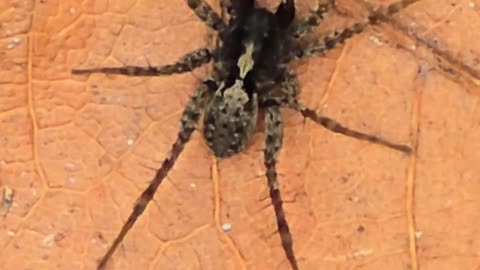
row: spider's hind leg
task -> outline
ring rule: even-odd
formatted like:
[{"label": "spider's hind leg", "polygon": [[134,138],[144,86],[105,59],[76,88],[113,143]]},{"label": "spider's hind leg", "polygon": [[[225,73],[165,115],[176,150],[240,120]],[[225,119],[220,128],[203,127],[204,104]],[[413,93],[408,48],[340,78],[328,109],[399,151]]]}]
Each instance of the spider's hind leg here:
[{"label": "spider's hind leg", "polygon": [[176,63],[162,66],[135,66],[113,67],[103,67],[91,69],[73,69],[71,73],[76,75],[97,73],[114,74],[119,74],[129,76],[156,76],[176,74],[188,72],[209,62],[212,57],[212,52],[205,48],[202,48],[189,53],[180,58]]},{"label": "spider's hind leg", "polygon": [[265,138],[264,162],[266,169],[266,173],[271,201],[274,208],[277,224],[277,228],[280,235],[282,246],[285,252],[287,258],[293,270],[299,270],[293,248],[293,242],[283,207],[279,185],[277,181],[276,162],[277,156],[282,146],[283,134],[283,125],[281,117],[281,113],[278,106],[271,106],[266,108],[265,121]]},{"label": "spider's hind leg", "polygon": [[166,158],[163,162],[161,166],[157,171],[152,181],[137,200],[135,204],[132,212],[118,234],[113,243],[98,265],[97,270],[103,270],[110,258],[131,228],[132,228],[137,219],[144,211],[148,204],[152,199],[163,179],[174,165],[176,160],[182,151],[185,145],[189,140],[198,123],[200,116],[206,105],[211,95],[212,91],[207,82],[201,84],[192,97],[186,106],[181,119],[181,127],[176,140]]},{"label": "spider's hind leg", "polygon": [[187,0],[187,4],[202,21],[206,23],[209,27],[218,32],[221,32],[226,26],[220,15],[216,12],[213,9],[205,0]]}]

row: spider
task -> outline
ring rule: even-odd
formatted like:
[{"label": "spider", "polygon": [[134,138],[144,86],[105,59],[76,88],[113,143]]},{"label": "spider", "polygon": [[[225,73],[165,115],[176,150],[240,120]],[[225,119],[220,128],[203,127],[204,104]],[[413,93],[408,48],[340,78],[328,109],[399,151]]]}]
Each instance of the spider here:
[{"label": "spider", "polygon": [[99,263],[97,269],[103,269],[121,242],[152,199],[158,188],[189,140],[203,114],[203,136],[209,148],[218,159],[231,157],[245,149],[254,134],[259,110],[264,111],[265,140],[264,161],[269,192],[277,222],[277,227],[283,249],[292,269],[299,269],[287,220],[283,208],[276,170],[277,156],[282,147],[283,129],[281,107],[287,107],[300,113],[305,117],[336,133],[382,145],[404,153],[410,153],[410,147],[393,143],[385,139],[350,129],[332,119],[319,115],[299,100],[300,87],[295,74],[287,69],[287,63],[297,59],[304,59],[314,55],[323,55],[383,16],[392,14],[415,1],[407,0],[394,4],[382,11],[373,12],[368,19],[353,26],[324,35],[321,39],[306,43],[300,43],[300,38],[311,32],[314,27],[320,24],[332,4],[332,0],[319,1],[305,18],[297,20],[295,16],[295,0],[282,0],[274,12],[258,7],[255,0],[221,0],[220,4],[226,11],[229,18],[225,20],[203,0],[186,0],[187,4],[204,23],[218,34],[219,44],[213,49],[202,48],[188,53],[173,64],[161,66],[146,66],[104,67],[93,69],[73,69],[72,74],[88,74],[95,73],[118,74],[130,76],[160,76],[187,72],[213,61],[213,70],[209,78],[200,83],[184,109],[177,138],[170,151],[148,186],[137,199],[132,212],[111,246]]}]

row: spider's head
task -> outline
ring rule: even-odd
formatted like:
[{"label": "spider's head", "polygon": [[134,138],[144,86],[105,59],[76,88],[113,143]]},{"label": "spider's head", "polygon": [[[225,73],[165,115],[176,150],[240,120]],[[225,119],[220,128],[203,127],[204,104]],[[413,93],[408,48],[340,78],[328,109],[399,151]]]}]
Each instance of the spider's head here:
[{"label": "spider's head", "polygon": [[270,36],[273,29],[274,14],[265,9],[256,9],[246,17],[243,26],[244,42],[252,42],[256,43],[260,45]]},{"label": "spider's head", "polygon": [[244,47],[245,51],[247,51],[249,46],[253,46],[253,53],[254,57],[260,55],[263,49],[264,49],[271,39],[275,37],[276,35],[275,15],[267,10],[263,9],[256,9],[250,14],[246,17],[242,28],[243,32],[243,38],[242,43]]}]

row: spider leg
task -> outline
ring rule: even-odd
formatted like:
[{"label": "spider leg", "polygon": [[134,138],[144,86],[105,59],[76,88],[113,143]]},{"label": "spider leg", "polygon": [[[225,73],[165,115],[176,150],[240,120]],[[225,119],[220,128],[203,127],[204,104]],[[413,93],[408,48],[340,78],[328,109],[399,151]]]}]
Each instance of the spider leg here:
[{"label": "spider leg", "polygon": [[370,13],[370,17],[374,19],[375,20],[384,20],[388,21],[388,16],[390,16],[401,11],[402,10],[415,3],[421,1],[419,0],[401,0],[399,1],[391,4],[385,7],[375,7],[367,1],[360,1],[366,8]]},{"label": "spider leg", "polygon": [[113,67],[103,67],[91,69],[73,69],[71,72],[76,75],[97,73],[114,74],[119,74],[129,76],[156,76],[176,74],[188,72],[209,62],[212,57],[212,52],[204,47],[191,52],[181,57],[176,63],[160,66],[135,66]]},{"label": "spider leg", "polygon": [[395,150],[409,154],[412,149],[408,146],[394,143],[380,137],[354,130],[346,127],[333,119],[326,117],[317,114],[315,110],[309,108],[303,104],[298,100],[299,86],[295,76],[290,74],[286,74],[284,80],[281,84],[281,97],[267,98],[260,101],[263,106],[274,104],[282,104],[301,113],[305,117],[321,125],[325,128],[333,132],[357,139],[385,146]]},{"label": "spider leg", "polygon": [[308,43],[298,48],[300,49],[296,53],[297,58],[307,58],[316,54],[325,55],[329,50],[334,49],[337,45],[341,44],[354,35],[360,33],[369,25],[368,21],[355,23],[352,27],[336,30],[325,35],[319,39]]},{"label": "spider leg", "polygon": [[319,0],[314,8],[310,11],[308,15],[300,20],[295,26],[292,31],[294,37],[299,38],[309,33],[317,26],[323,21],[328,12],[329,5],[331,4],[332,0]]},{"label": "spider leg", "polygon": [[277,228],[280,235],[282,246],[285,252],[287,258],[293,270],[299,270],[293,249],[293,242],[286,217],[283,209],[281,195],[278,182],[277,183],[276,161],[278,153],[281,149],[283,137],[283,126],[279,106],[270,106],[266,108],[265,121],[265,130],[266,142],[264,153],[264,164],[265,164],[269,190],[271,201],[275,212],[277,223]]},{"label": "spider leg", "polygon": [[147,188],[143,191],[141,195],[137,200],[130,215],[118,234],[113,243],[104,256],[98,265],[97,270],[103,270],[108,261],[128,232],[133,226],[137,219],[144,211],[149,202],[153,199],[153,197],[162,181],[174,164],[176,160],[182,151],[185,145],[189,140],[198,123],[201,113],[203,110],[210,97],[211,90],[207,85],[207,83],[202,83],[191,98],[184,111],[181,120],[181,127],[178,136],[169,153],[159,169],[157,171],[153,179]]},{"label": "spider leg", "polygon": [[383,138],[372,135],[354,130],[344,126],[338,122],[333,119],[319,115],[317,114],[315,110],[309,108],[302,104],[298,102],[295,104],[289,104],[289,107],[301,113],[305,117],[310,119],[320,125],[333,132],[342,134],[343,135],[355,138],[356,139],[366,141],[373,143],[382,145],[398,151],[403,152],[408,154],[411,153],[411,148],[405,145],[393,143]]},{"label": "spider leg", "polygon": [[232,16],[233,11],[233,7],[231,1],[232,0],[220,0],[220,6],[222,11],[221,15],[223,16],[225,13],[229,15],[230,16]]},{"label": "spider leg", "polygon": [[209,27],[218,32],[221,32],[226,26],[220,15],[214,11],[212,7],[204,0],[187,0],[187,4],[202,21],[206,23]]},{"label": "spider leg", "polygon": [[244,14],[249,11],[253,9],[255,5],[255,1],[253,0],[220,0],[220,4],[227,12],[231,17],[237,17],[241,14]]},{"label": "spider leg", "polygon": [[[400,0],[400,1],[385,7],[376,8],[362,0],[363,5],[369,10],[370,14],[367,18],[362,21],[356,23],[352,26],[344,29],[337,30],[325,35],[318,40],[303,45],[296,53],[298,58],[305,58],[317,54],[323,55],[328,51],[334,48],[338,45],[344,42],[351,37],[364,31],[367,26],[378,23],[378,21],[388,21],[390,16],[419,1],[420,0]],[[325,4],[325,9],[329,4]],[[331,2],[331,0],[326,1]]]}]

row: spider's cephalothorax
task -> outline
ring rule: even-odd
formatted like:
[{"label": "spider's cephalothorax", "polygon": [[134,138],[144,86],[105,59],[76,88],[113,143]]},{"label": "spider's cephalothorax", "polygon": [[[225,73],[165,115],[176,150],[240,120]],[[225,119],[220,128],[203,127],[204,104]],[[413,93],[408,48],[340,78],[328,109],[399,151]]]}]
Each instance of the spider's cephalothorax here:
[{"label": "spider's cephalothorax", "polygon": [[216,70],[221,83],[206,108],[204,120],[204,136],[209,147],[217,157],[224,158],[235,154],[243,150],[254,132],[257,118],[259,95],[265,96],[270,91],[276,80],[281,78],[286,72],[282,67],[281,63],[286,63],[291,53],[288,44],[290,43],[287,28],[293,20],[293,16],[283,13],[281,8],[276,14],[265,9],[255,8],[251,4],[250,7],[241,11],[243,16],[232,18],[230,24],[220,33],[221,43],[216,54]]},{"label": "spider's cephalothorax", "polygon": [[333,0],[320,0],[317,6],[304,18],[299,20],[295,18],[295,0],[281,0],[277,9],[273,12],[255,6],[255,0],[220,0],[222,7],[226,9],[230,20],[224,20],[203,0],[186,0],[189,6],[201,20],[218,33],[219,40],[218,47],[214,49],[201,48],[187,54],[174,64],[161,66],[147,66],[105,67],[93,69],[73,70],[73,74],[105,73],[132,76],[157,76],[188,72],[209,62],[213,59],[214,67],[210,78],[201,83],[185,107],[181,120],[181,126],[176,140],[148,187],[142,193],[135,204],[133,211],[97,267],[102,270],[118,246],[152,199],[156,191],[189,140],[203,113],[204,117],[203,134],[209,147],[216,156],[222,158],[232,156],[245,148],[255,130],[259,109],[265,110],[265,140],[264,161],[271,200],[277,220],[277,227],[288,262],[293,270],[300,269],[294,254],[292,238],[282,204],[276,169],[277,156],[282,146],[283,134],[283,126],[280,107],[287,107],[293,109],[327,129],[354,138],[378,144],[406,153],[410,153],[410,148],[404,145],[392,143],[384,139],[347,128],[332,119],[318,115],[315,111],[302,104],[298,98],[299,88],[295,74],[287,68],[287,64],[297,58],[305,58],[317,54],[324,54],[353,35],[360,32],[371,23],[399,11],[402,7],[413,4],[417,0],[402,0],[380,11],[374,11],[368,18],[348,28],[328,33],[318,40],[301,44],[298,40],[310,31],[321,22]]}]

